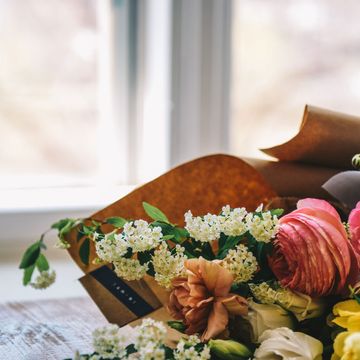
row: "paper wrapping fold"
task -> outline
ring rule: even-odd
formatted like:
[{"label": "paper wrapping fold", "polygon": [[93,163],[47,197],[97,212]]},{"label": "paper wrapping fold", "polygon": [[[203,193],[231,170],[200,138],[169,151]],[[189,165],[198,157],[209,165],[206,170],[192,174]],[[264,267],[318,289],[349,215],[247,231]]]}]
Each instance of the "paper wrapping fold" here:
[{"label": "paper wrapping fold", "polygon": [[330,199],[331,197],[329,193],[322,188],[322,185],[330,178],[340,171],[337,169],[318,166],[296,163],[245,158],[244,160],[262,174],[263,176],[279,195],[283,197],[298,197],[296,198],[312,197]]},{"label": "paper wrapping fold", "polygon": [[[209,212],[218,213],[223,205],[228,204],[233,207],[243,206],[253,211],[260,203],[264,203],[277,195],[272,188],[257,171],[241,159],[226,155],[212,155],[195,160],[182,165],[170,171],[156,179],[140,187],[120,200],[91,216],[92,219],[102,220],[114,216],[120,216],[130,219],[148,219],[142,207],[142,202],[146,201],[159,208],[167,214],[172,222],[182,225],[184,213],[190,208],[195,215],[205,214]],[[96,256],[94,245],[91,241],[89,265],[84,265],[81,261],[79,255],[79,249],[83,240],[77,241],[77,231],[73,230],[67,238],[70,244],[69,253],[86,275],[80,281],[109,321],[123,325],[134,320],[136,317],[130,309],[124,309],[124,304],[120,301],[105,287],[96,280],[90,273],[102,266],[91,263]],[[163,305],[166,300],[168,294],[150,278],[145,278],[147,299],[155,298]]]},{"label": "paper wrapping fold", "polygon": [[289,162],[293,161],[333,168],[348,169],[351,167],[351,159],[353,155],[360,152],[360,118],[307,105],[305,108],[303,119],[299,133],[293,138],[284,144],[265,149],[262,149],[263,152],[280,160]]}]

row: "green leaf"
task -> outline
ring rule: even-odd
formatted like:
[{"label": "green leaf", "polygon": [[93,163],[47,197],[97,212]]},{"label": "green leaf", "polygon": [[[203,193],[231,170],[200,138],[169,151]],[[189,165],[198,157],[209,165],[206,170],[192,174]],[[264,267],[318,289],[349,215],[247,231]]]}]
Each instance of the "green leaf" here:
[{"label": "green leaf", "polygon": [[40,252],[41,241],[38,241],[33,244],[29,246],[23,255],[22,259],[19,266],[20,269],[25,269],[35,264],[36,261],[39,256]]},{"label": "green leaf", "polygon": [[126,349],[126,354],[129,355],[137,352],[138,350],[136,349],[134,344],[131,344],[127,346]]},{"label": "green leaf", "polygon": [[81,245],[79,250],[79,254],[80,258],[84,265],[88,265],[89,264],[90,246],[90,239],[88,238],[86,238]]},{"label": "green leaf", "polygon": [[166,235],[162,237],[162,240],[166,240],[164,241],[172,239],[176,236],[174,235]]},{"label": "green leaf", "polygon": [[88,235],[92,235],[95,230],[95,227],[91,226],[89,226],[83,225],[82,230],[83,234]]},{"label": "green leaf", "polygon": [[36,265],[39,271],[45,271],[49,270],[49,264],[46,258],[43,254],[40,254],[36,262]]},{"label": "green leaf", "polygon": [[274,275],[268,264],[268,255],[271,254],[273,247],[272,243],[257,242],[256,247],[256,248],[252,251],[256,258],[259,265],[260,269],[255,275],[253,280],[254,282],[261,281],[266,281],[274,278]]},{"label": "green leaf", "polygon": [[210,244],[208,243],[203,243],[201,247],[202,247],[202,255],[205,259],[209,260],[213,260],[215,257],[214,253],[213,252]]},{"label": "green leaf", "polygon": [[127,220],[121,217],[111,217],[107,219],[106,218],[106,223],[109,224],[113,225],[116,228],[122,228],[127,222]]},{"label": "green leaf", "polygon": [[184,240],[190,237],[190,236],[187,230],[183,228],[178,227],[174,227],[173,229],[173,233],[175,236],[176,242],[181,244]]},{"label": "green leaf", "polygon": [[231,287],[231,293],[235,293],[242,296],[242,297],[247,298],[252,295],[251,294],[251,293],[249,285],[246,283],[239,283],[237,284],[233,284]]},{"label": "green leaf", "polygon": [[57,229],[60,232],[64,231],[65,228],[65,230],[69,228],[70,228],[74,225],[76,221],[75,219],[65,218],[66,219],[62,219],[55,223],[51,225],[52,230],[53,229]]},{"label": "green leaf", "polygon": [[273,216],[277,215],[275,216],[279,217],[284,213],[284,209],[279,208],[277,209],[270,210],[272,216]]},{"label": "green leaf", "polygon": [[151,255],[150,251],[146,251],[142,252],[138,252],[137,255],[139,261],[141,265],[146,264],[144,263],[150,262],[152,258],[152,253]]},{"label": "green leaf", "polygon": [[32,276],[33,273],[35,268],[35,264],[32,265],[24,269],[23,280],[23,285],[25,286],[29,284],[31,280]]},{"label": "green leaf", "polygon": [[168,321],[167,323],[169,327],[174,329],[182,333],[185,333],[186,327],[186,325],[181,321]]},{"label": "green leaf", "polygon": [[141,265],[142,264],[148,263],[148,269],[147,274],[153,277],[155,276],[155,273],[153,265],[151,261],[152,259],[153,251],[146,251],[142,252],[138,252],[137,254],[137,257]]},{"label": "green leaf", "polygon": [[358,302],[356,303],[360,304],[360,295],[354,294],[354,299]]},{"label": "green leaf", "polygon": [[156,221],[160,221],[170,224],[169,220],[168,219],[164,213],[162,211],[146,202],[143,202],[143,207],[145,211],[149,217]]},{"label": "green leaf", "polygon": [[241,240],[241,236],[228,236],[225,243],[222,248],[217,257],[218,259],[222,259],[225,258],[229,250],[235,248],[235,247]]}]

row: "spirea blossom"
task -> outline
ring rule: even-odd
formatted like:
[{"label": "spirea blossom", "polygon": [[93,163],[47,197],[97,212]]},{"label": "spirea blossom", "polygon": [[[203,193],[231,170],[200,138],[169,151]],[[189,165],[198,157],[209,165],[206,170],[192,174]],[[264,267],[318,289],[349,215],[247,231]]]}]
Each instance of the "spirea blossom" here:
[{"label": "spirea blossom", "polygon": [[156,249],[152,258],[152,263],[154,268],[155,274],[155,279],[159,284],[167,289],[171,287],[171,282],[174,278],[182,275],[185,273],[184,262],[187,258],[184,254],[185,249],[178,244],[176,246],[172,251],[169,250],[166,242],[162,242],[157,250]]},{"label": "spirea blossom", "polygon": [[254,274],[258,268],[258,264],[256,259],[254,255],[248,249],[245,245],[241,244],[234,249],[230,249],[227,255],[222,262],[221,265],[231,272],[234,278],[234,283],[246,282],[252,279]]},{"label": "spirea blossom", "polygon": [[138,351],[134,356],[133,358],[139,360],[166,360],[166,357],[165,350],[157,344],[153,342],[149,342],[145,344],[142,347],[137,349]]},{"label": "spirea blossom", "polygon": [[122,358],[126,356],[126,347],[131,343],[131,339],[128,335],[124,333],[122,334],[119,327],[116,325],[112,324],[96,329],[93,333],[93,344],[94,350],[100,358],[105,359]]},{"label": "spirea blossom", "polygon": [[97,254],[100,259],[107,262],[113,262],[121,259],[126,253],[128,249],[128,245],[121,235],[113,234],[109,235],[106,235],[102,240],[95,243],[96,251]]},{"label": "spirea blossom", "polygon": [[146,263],[142,265],[137,259],[133,259],[121,258],[113,263],[115,267],[115,273],[120,277],[124,279],[129,281],[142,279],[146,273],[148,269],[148,264]]},{"label": "spirea blossom", "polygon": [[197,336],[193,335],[186,339],[180,339],[175,350],[174,355],[174,360],[207,360],[211,358],[210,353],[210,348],[206,345],[200,350],[196,350],[195,346],[201,342]]},{"label": "spirea blossom", "polygon": [[225,235],[230,236],[239,236],[246,232],[247,228],[244,220],[247,214],[246,208],[239,208],[231,209],[229,205],[227,205],[222,208],[222,212],[219,217],[221,225],[221,230]]},{"label": "spirea blossom", "polygon": [[277,300],[277,292],[268,284],[269,283],[263,282],[259,284],[249,284],[250,289],[255,298],[263,304],[274,304]]},{"label": "spirea blossom", "polygon": [[60,238],[56,241],[55,248],[62,249],[64,250],[70,248],[71,244],[64,239]]},{"label": "spirea blossom", "polygon": [[186,229],[189,233],[191,237],[199,241],[204,242],[210,242],[219,239],[221,231],[221,223],[218,216],[210,213],[204,216],[200,216],[194,217],[190,210],[184,214],[186,226],[185,224]]},{"label": "spirea blossom", "polygon": [[252,213],[247,214],[245,219],[247,228],[250,233],[257,241],[262,242],[268,243],[274,238],[278,231],[279,227],[279,221],[276,215],[272,215],[270,211],[267,211],[260,214]]},{"label": "spirea blossom", "polygon": [[144,347],[149,343],[152,343],[158,345],[162,344],[166,338],[167,332],[166,328],[163,323],[154,320],[149,318],[143,320],[141,325],[140,325],[135,328],[137,335],[136,334],[135,345],[136,349],[140,349]]},{"label": "spirea blossom", "polygon": [[145,251],[150,250],[158,246],[161,241],[163,236],[160,227],[153,227],[149,226],[148,222],[141,220],[137,220],[133,222],[129,222],[124,225],[123,231],[121,235],[128,245],[135,252],[141,252]]},{"label": "spirea blossom", "polygon": [[47,288],[54,283],[56,279],[56,275],[55,271],[51,271],[47,270],[49,271],[41,271],[37,277],[36,277],[35,281],[30,283],[30,286],[34,288],[35,289],[45,289]]}]

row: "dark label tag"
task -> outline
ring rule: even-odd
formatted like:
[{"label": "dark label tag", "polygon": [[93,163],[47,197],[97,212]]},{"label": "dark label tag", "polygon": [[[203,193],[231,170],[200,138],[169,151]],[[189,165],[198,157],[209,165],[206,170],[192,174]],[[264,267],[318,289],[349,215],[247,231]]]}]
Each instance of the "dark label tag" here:
[{"label": "dark label tag", "polygon": [[90,273],[90,274],[108,290],[132,312],[138,317],[142,317],[156,310],[149,304],[136,292],[120,278],[107,266],[104,266],[100,268]]}]

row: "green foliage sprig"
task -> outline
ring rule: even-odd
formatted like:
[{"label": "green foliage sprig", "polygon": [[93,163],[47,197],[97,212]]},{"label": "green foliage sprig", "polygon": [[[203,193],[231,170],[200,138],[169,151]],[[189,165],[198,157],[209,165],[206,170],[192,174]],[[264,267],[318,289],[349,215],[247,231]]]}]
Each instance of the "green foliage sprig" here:
[{"label": "green foliage sprig", "polygon": [[[221,260],[225,258],[230,250],[241,244],[246,244],[249,249],[255,256],[261,270],[255,275],[254,283],[261,282],[273,277],[267,263],[267,256],[272,250],[272,244],[259,242],[247,231],[239,236],[228,236],[221,232],[216,251],[208,242],[201,242],[191,237],[187,229],[170,222],[168,218],[161,210],[147,202],[143,202],[144,212],[154,221],[149,224],[150,227],[161,227],[162,239],[168,243],[170,251],[174,250],[174,245],[179,244],[185,249],[184,254],[188,258],[197,258],[202,257],[208,260]],[[35,268],[40,272],[49,271],[50,265],[44,253],[46,246],[43,239],[50,230],[56,230],[58,239],[57,246],[65,249],[71,246],[66,239],[71,230],[77,231],[76,240],[79,244],[79,257],[84,265],[89,265],[91,241],[97,242],[102,240],[106,237],[112,237],[121,232],[126,223],[132,221],[118,216],[113,216],[102,220],[88,218],[82,219],[62,219],[51,225],[50,229],[41,235],[40,239],[28,247],[21,260],[19,268],[24,270],[23,282],[25,286],[31,283],[32,278]],[[151,277],[155,275],[151,261],[154,254],[154,249],[137,253],[135,254],[141,265],[148,264],[147,272]],[[131,258],[135,255],[130,247],[123,258]],[[283,213],[281,209],[271,210],[272,216],[279,216]],[[259,211],[252,214],[261,218],[263,213]],[[101,262],[100,258],[94,261]],[[108,231],[109,225],[112,230]]]}]

